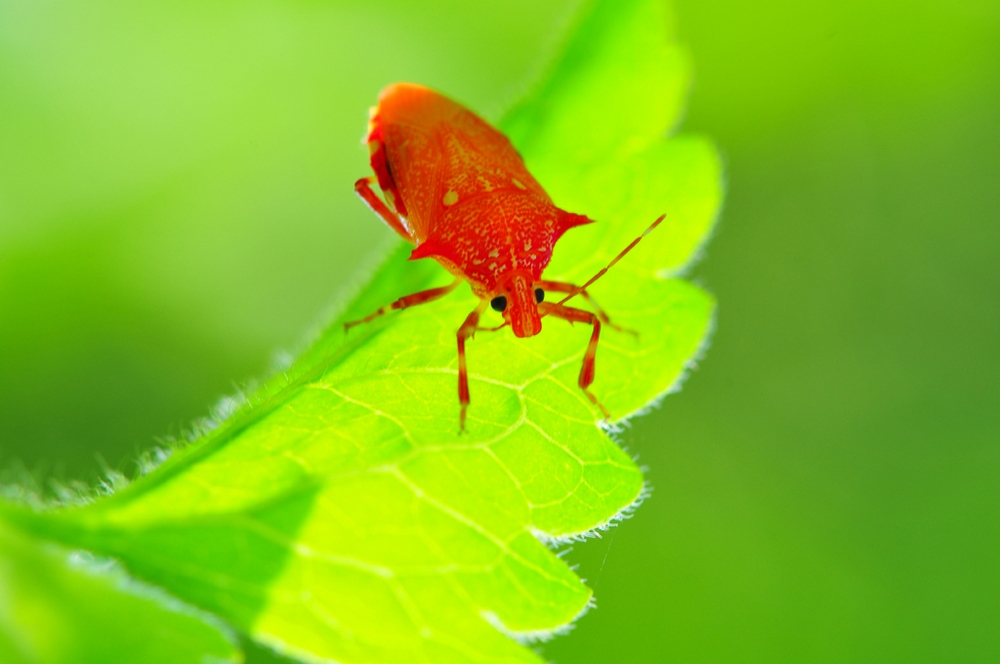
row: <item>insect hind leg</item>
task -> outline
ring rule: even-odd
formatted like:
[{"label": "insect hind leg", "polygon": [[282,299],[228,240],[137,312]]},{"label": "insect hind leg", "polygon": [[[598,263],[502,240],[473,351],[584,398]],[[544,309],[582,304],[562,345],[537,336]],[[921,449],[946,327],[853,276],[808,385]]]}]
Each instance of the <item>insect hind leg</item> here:
[{"label": "insect hind leg", "polygon": [[415,243],[414,237],[404,224],[399,215],[390,210],[386,204],[380,199],[371,186],[375,179],[372,175],[357,180],[355,184],[355,192],[375,214],[379,216],[388,226],[407,241]]}]

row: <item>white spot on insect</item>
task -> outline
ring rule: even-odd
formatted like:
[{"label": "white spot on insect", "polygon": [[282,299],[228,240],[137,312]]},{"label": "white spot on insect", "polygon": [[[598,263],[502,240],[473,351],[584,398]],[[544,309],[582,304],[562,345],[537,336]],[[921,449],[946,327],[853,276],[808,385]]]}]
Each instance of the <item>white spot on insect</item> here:
[{"label": "white spot on insect", "polygon": [[458,200],[458,194],[453,190],[449,190],[444,196],[442,201],[445,206],[450,206],[455,204]]},{"label": "white spot on insect", "polygon": [[488,257],[493,258],[497,258],[499,255],[499,250],[495,249],[490,252],[489,251]]},{"label": "white spot on insect", "polygon": [[518,180],[515,178],[511,180],[515,187],[522,190],[526,190],[526,186]]}]

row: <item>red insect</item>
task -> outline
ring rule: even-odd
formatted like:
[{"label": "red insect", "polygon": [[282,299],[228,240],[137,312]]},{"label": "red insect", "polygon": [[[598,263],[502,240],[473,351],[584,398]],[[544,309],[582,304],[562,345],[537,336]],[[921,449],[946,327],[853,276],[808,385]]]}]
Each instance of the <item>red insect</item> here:
[{"label": "red insect", "polygon": [[[568,229],[594,221],[584,216],[559,209],[525,167],[522,159],[505,136],[464,107],[431,90],[415,84],[396,83],[381,91],[377,107],[371,110],[367,140],[374,177],[358,179],[354,188],[366,204],[403,238],[416,245],[409,259],[432,257],[457,278],[452,284],[410,294],[345,327],[367,322],[392,310],[402,309],[439,299],[466,280],[481,301],[458,329],[460,424],[463,429],[470,399],[464,342],[478,330],[496,330],[509,324],[517,337],[530,337],[541,332],[541,318],[547,315],[594,326],[577,383],[591,401],[609,418],[609,414],[588,389],[594,378],[595,357],[602,322],[616,328],[585,290],[663,220],[662,216],[583,286],[541,279],[555,243]],[[502,313],[505,323],[497,328],[479,328],[479,320],[487,305]],[[579,294],[588,299],[595,312],[564,306],[565,302]],[[566,294],[557,304],[544,301],[545,290]],[[376,178],[388,206],[370,188]]]}]

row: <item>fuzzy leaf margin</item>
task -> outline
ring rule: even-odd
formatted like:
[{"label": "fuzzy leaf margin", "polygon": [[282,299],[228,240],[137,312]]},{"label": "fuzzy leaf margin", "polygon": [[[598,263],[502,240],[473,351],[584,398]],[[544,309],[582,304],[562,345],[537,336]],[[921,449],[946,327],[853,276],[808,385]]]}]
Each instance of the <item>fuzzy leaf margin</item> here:
[{"label": "fuzzy leaf margin", "polygon": [[137,661],[146,664],[237,664],[243,660],[233,635],[214,618],[184,605],[163,592],[133,581],[113,562],[95,559],[84,552],[70,551],[50,542],[41,542],[0,521],[0,660],[6,664],[62,664],[66,662],[100,662],[104,664],[129,664]]}]

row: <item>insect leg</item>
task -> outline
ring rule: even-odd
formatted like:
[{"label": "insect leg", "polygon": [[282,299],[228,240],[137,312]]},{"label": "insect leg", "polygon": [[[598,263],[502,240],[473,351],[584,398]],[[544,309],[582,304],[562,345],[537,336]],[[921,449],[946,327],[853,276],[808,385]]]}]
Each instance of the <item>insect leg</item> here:
[{"label": "insect leg", "polygon": [[595,370],[595,357],[601,329],[601,319],[593,313],[585,310],[568,307],[558,304],[543,303],[538,307],[546,313],[571,322],[580,322],[589,324],[593,326],[593,331],[584,356],[578,380],[578,384],[590,401],[600,409],[606,419],[610,419],[610,413],[588,389],[594,380]]},{"label": "insect leg", "polygon": [[377,179],[373,175],[356,181],[355,186],[356,193],[366,204],[375,213],[391,228],[407,241],[414,243],[414,238],[410,232],[404,225],[399,216],[390,210],[371,188],[371,184]]},{"label": "insect leg", "polygon": [[457,332],[458,357],[459,361],[458,382],[459,399],[461,408],[460,417],[460,431],[464,431],[465,427],[466,413],[470,400],[465,348],[465,342],[467,338],[473,337],[478,328],[479,319],[489,302],[483,300],[468,316]]},{"label": "insect leg", "polygon": [[426,303],[440,298],[454,290],[462,280],[458,278],[449,285],[417,292],[403,297],[390,304],[383,307],[363,318],[345,323],[345,331],[354,326],[368,322],[393,310],[399,310]]},{"label": "insect leg", "polygon": [[593,298],[586,289],[577,290],[577,287],[572,284],[562,282],[542,280],[535,282],[535,286],[547,291],[565,293],[575,293],[583,296],[595,310],[596,315],[605,324],[620,332],[626,332],[634,336],[639,337],[636,331],[622,327],[612,322],[604,311]]}]

